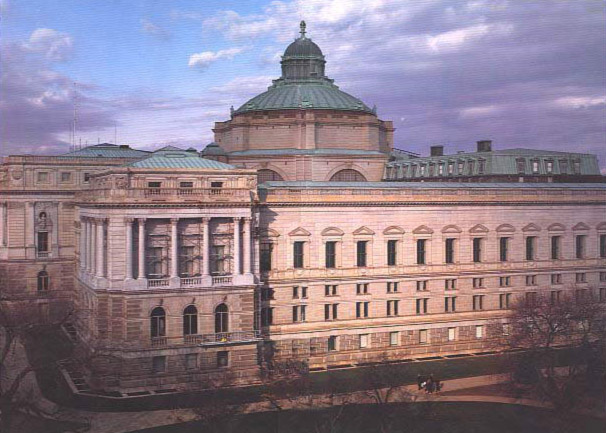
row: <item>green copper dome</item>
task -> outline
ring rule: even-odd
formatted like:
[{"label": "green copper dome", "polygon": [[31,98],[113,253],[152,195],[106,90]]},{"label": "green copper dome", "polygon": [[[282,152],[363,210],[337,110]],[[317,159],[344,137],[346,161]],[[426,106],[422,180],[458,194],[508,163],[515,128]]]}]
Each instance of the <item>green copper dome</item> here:
[{"label": "green copper dome", "polygon": [[301,36],[287,47],[281,60],[282,76],[273,82],[266,92],[256,96],[244,104],[232,114],[236,114],[258,111],[294,109],[323,109],[365,112],[375,114],[374,108],[372,110],[359,99],[342,91],[334,84],[332,79],[325,76],[325,60],[321,50],[313,41],[305,36],[305,23],[303,20],[300,25]]}]

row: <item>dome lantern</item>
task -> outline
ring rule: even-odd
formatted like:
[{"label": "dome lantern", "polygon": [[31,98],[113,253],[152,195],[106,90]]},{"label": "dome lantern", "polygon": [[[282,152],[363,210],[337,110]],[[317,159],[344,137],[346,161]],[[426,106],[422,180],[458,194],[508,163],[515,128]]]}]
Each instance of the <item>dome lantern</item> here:
[{"label": "dome lantern", "polygon": [[282,78],[288,80],[300,80],[324,78],[324,69],[326,61],[322,52],[318,45],[314,43],[311,39],[306,37],[306,26],[305,21],[301,21],[300,26],[300,36],[286,48],[281,62],[282,68]]}]

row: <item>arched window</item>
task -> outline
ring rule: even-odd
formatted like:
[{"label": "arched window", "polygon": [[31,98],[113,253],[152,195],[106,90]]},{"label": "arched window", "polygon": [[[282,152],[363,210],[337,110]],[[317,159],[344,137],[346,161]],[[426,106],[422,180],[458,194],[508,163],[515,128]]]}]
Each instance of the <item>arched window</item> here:
[{"label": "arched window", "polygon": [[219,333],[228,332],[229,327],[228,324],[228,307],[224,304],[219,304],[215,309],[215,333]]},{"label": "arched window", "polygon": [[38,273],[37,278],[37,287],[38,291],[47,291],[49,288],[50,278],[48,274],[45,270],[43,270]]},{"label": "arched window", "polygon": [[281,175],[274,171],[269,169],[261,169],[257,171],[258,181],[259,184],[270,181],[284,181],[284,180]]},{"label": "arched window", "polygon": [[189,305],[184,309],[183,316],[183,335],[195,335],[198,333],[197,328],[197,308],[193,305]]},{"label": "arched window", "polygon": [[344,169],[339,171],[332,176],[330,180],[332,182],[365,182],[368,180],[361,173],[355,170],[351,169]]},{"label": "arched window", "polygon": [[166,336],[166,317],[165,310],[161,307],[157,307],[152,310],[151,315],[151,338],[157,337],[161,337]]}]

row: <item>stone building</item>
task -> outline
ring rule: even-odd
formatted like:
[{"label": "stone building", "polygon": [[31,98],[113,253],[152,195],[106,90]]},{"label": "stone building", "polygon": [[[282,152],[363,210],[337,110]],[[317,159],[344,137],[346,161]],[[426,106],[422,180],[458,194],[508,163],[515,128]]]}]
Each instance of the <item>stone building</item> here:
[{"label": "stone building", "polygon": [[[434,149],[432,157],[423,158],[393,149],[393,124],[382,120],[360,100],[338,89],[325,74],[325,59],[319,47],[306,36],[304,25],[300,36],[284,51],[281,76],[268,90],[232,112],[229,120],[215,124],[215,141],[201,153],[167,146],[152,153],[104,143],[58,156],[9,156],[0,167],[0,283],[4,301],[27,303],[40,318],[54,319],[71,310],[77,313],[69,324],[76,338],[97,355],[82,374],[86,380],[72,382],[74,392],[93,392],[120,398],[257,382],[262,371],[295,359],[313,370],[383,361],[483,352],[492,347],[488,324],[505,320],[510,304],[546,292],[556,301],[565,291],[606,302],[606,189],[594,156],[547,151],[529,154],[519,149],[492,151],[484,141],[477,153],[449,157]],[[523,176],[515,162],[522,159],[530,171]],[[450,159],[453,163],[452,179],[448,177]],[[555,179],[564,170],[571,177]]]}]

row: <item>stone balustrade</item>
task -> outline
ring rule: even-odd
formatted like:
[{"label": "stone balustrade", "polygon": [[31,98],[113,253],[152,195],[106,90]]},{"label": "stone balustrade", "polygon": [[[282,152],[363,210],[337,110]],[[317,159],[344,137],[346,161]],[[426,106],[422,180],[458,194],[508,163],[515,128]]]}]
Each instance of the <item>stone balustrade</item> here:
[{"label": "stone balustrade", "polygon": [[145,187],[147,188],[107,189],[93,189],[81,191],[76,194],[76,200],[81,202],[88,203],[102,202],[105,203],[115,201],[122,202],[126,201],[130,203],[149,202],[157,203],[162,202],[174,203],[208,201],[218,202],[239,203],[250,203],[254,198],[254,191],[246,188],[157,188]]}]

